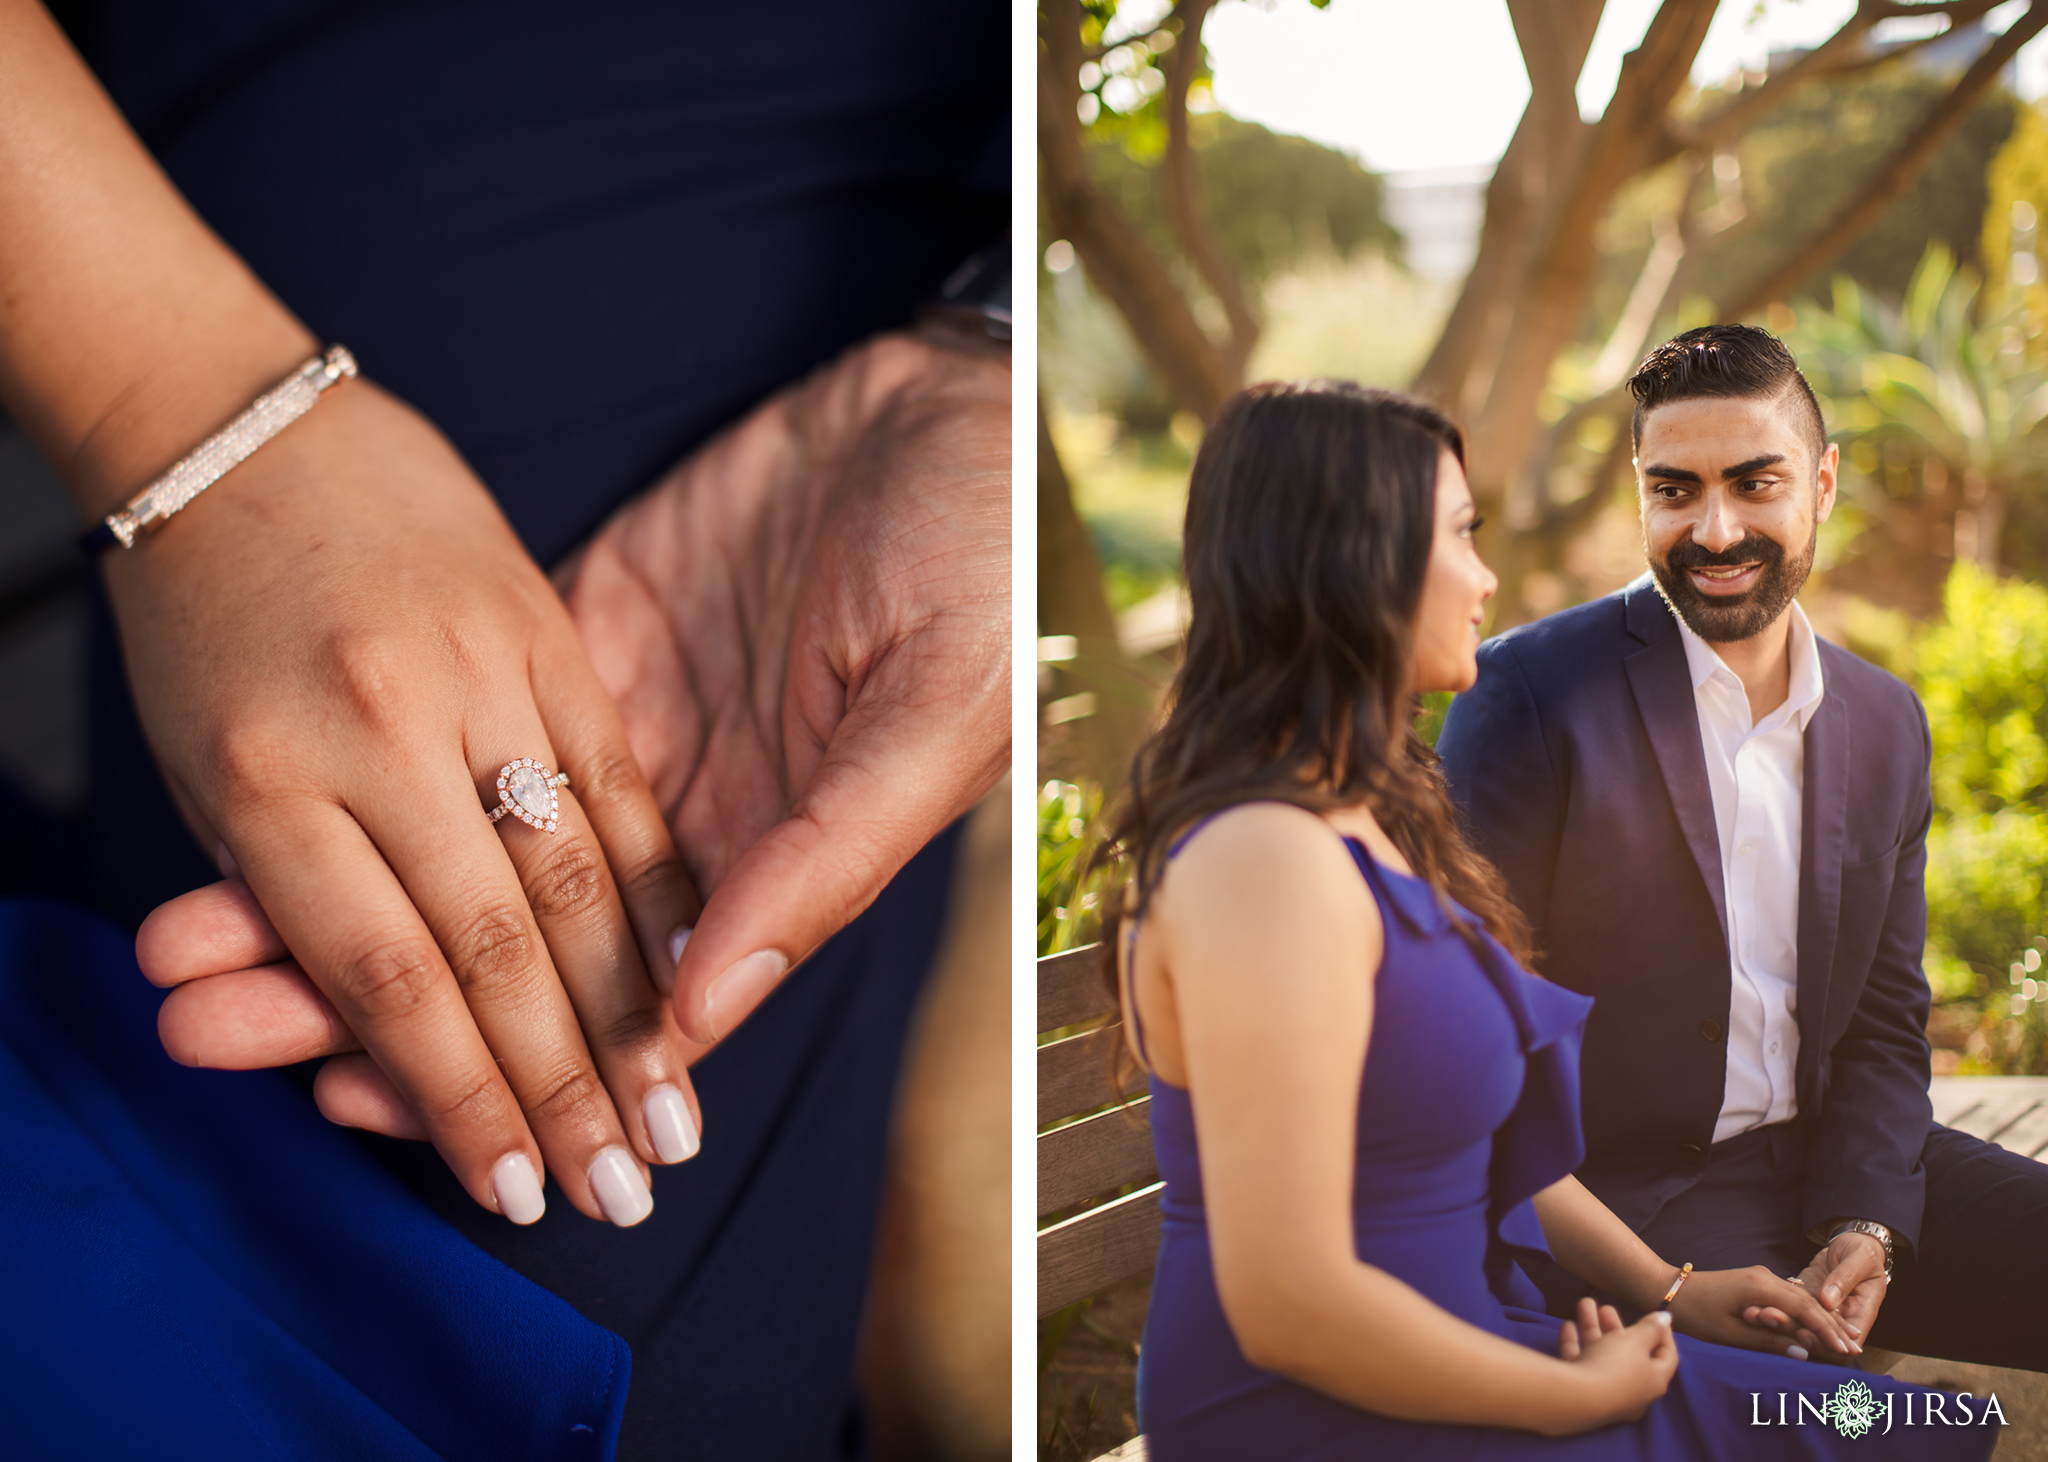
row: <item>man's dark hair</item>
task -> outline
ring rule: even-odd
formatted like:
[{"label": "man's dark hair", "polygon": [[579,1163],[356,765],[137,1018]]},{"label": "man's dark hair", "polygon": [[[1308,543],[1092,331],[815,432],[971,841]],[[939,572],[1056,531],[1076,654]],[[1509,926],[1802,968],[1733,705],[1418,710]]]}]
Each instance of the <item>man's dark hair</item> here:
[{"label": "man's dark hair", "polygon": [[1636,401],[1632,419],[1632,443],[1639,451],[1644,420],[1650,409],[1677,401],[1702,398],[1772,399],[1791,392],[1803,404],[1814,448],[1816,468],[1828,444],[1819,404],[1791,354],[1777,337],[1761,329],[1737,323],[1694,328],[1666,342],[1647,356],[1627,384]]}]

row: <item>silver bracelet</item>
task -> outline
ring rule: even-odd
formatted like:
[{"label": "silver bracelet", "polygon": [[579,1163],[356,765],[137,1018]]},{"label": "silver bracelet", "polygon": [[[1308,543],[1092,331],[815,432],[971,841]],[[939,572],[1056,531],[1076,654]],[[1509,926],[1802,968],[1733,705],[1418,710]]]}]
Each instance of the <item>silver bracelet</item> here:
[{"label": "silver bracelet", "polygon": [[345,377],[357,375],[357,364],[347,348],[335,344],[301,366],[132,498],[126,505],[80,538],[79,547],[94,554],[116,545],[133,548],[142,530],[156,528],[311,408],[323,392]]}]

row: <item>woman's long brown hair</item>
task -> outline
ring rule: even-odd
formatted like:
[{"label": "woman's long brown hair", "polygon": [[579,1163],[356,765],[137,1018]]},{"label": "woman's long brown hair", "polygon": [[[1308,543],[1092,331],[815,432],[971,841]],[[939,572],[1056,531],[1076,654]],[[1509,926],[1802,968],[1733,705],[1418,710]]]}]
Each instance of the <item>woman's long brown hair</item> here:
[{"label": "woman's long brown hair", "polygon": [[1193,467],[1182,552],[1192,620],[1162,726],[1140,747],[1105,849],[1130,859],[1133,898],[1106,900],[1104,967],[1114,985],[1121,920],[1144,912],[1158,883],[1173,839],[1209,814],[1252,800],[1281,801],[1320,813],[1361,802],[1446,908],[1455,899],[1525,965],[1530,960],[1528,926],[1497,873],[1461,836],[1433,750],[1415,733],[1410,667],[1414,621],[1435,535],[1437,471],[1445,449],[1463,462],[1462,436],[1446,416],[1412,398],[1341,381],[1253,385],[1228,402],[1205,437]]}]

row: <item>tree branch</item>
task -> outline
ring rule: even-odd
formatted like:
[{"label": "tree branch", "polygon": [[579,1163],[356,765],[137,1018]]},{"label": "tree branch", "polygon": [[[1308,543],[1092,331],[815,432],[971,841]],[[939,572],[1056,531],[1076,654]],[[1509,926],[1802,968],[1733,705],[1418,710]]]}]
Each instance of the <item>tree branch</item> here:
[{"label": "tree branch", "polygon": [[1947,96],[1876,170],[1862,190],[1787,259],[1750,285],[1719,315],[1726,319],[1739,319],[1780,298],[1818,274],[1858,240],[1916,181],[1935,156],[1982,102],[2013,55],[2048,24],[2048,0],[2034,0],[2025,13],[1976,60]]},{"label": "tree branch", "polygon": [[1167,59],[1167,88],[1163,98],[1169,138],[1160,171],[1163,207],[1179,248],[1224,309],[1229,337],[1223,351],[1225,369],[1239,382],[1262,327],[1240,278],[1221,248],[1205,208],[1190,137],[1187,96],[1201,62],[1201,29],[1216,0],[1184,0],[1176,10],[1184,29]]},{"label": "tree branch", "polygon": [[1593,133],[1538,254],[1528,268],[1488,396],[1473,437],[1472,487],[1482,501],[1501,502],[1537,431],[1536,407],[1558,349],[1572,336],[1586,305],[1599,255],[1595,243],[1598,224],[1619,187],[1640,169],[1660,122],[1687,76],[1716,9],[1716,0],[1663,0],[1640,45],[1625,58],[1612,100]]},{"label": "tree branch", "polygon": [[[1862,0],[1855,13],[1827,40],[1766,79],[1762,87],[1744,92],[1695,124],[1671,123],[1653,156],[1652,167],[1684,151],[1706,151],[1726,144],[1778,109],[1801,84],[1817,77],[1863,70],[1907,56],[1930,42],[1952,35],[1957,27],[1980,19],[2003,0],[1950,0],[1944,4],[1910,5]],[[1861,50],[1863,40],[1878,21],[1907,15],[1921,16],[1932,14],[1949,16],[1949,29],[1879,54]]]},{"label": "tree branch", "polygon": [[1582,128],[1576,112],[1575,87],[1606,0],[1574,0],[1569,4],[1510,0],[1510,13],[1531,79],[1531,98],[1487,187],[1482,227],[1476,253],[1452,311],[1429,357],[1412,381],[1409,390],[1461,416],[1475,409],[1489,382],[1474,377],[1505,324],[1506,309],[1527,262],[1537,214],[1559,175],[1569,170],[1574,127]]},{"label": "tree branch", "polygon": [[1088,170],[1078,116],[1081,8],[1078,0],[1042,0],[1037,118],[1041,190],[1048,229],[1073,244],[1093,285],[1116,307],[1150,366],[1175,402],[1207,422],[1240,384],[1220,351],[1201,327],[1163,260],[1123,210],[1096,186]]}]

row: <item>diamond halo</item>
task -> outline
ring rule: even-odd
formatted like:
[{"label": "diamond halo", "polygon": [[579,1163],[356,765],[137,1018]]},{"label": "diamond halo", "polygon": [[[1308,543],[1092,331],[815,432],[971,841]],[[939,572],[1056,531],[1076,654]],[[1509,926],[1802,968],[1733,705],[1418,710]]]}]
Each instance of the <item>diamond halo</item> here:
[{"label": "diamond halo", "polygon": [[493,823],[507,816],[551,833],[557,830],[559,817],[559,787],[568,783],[566,774],[556,774],[535,758],[522,758],[509,763],[500,769],[496,779],[499,806],[490,811]]}]

